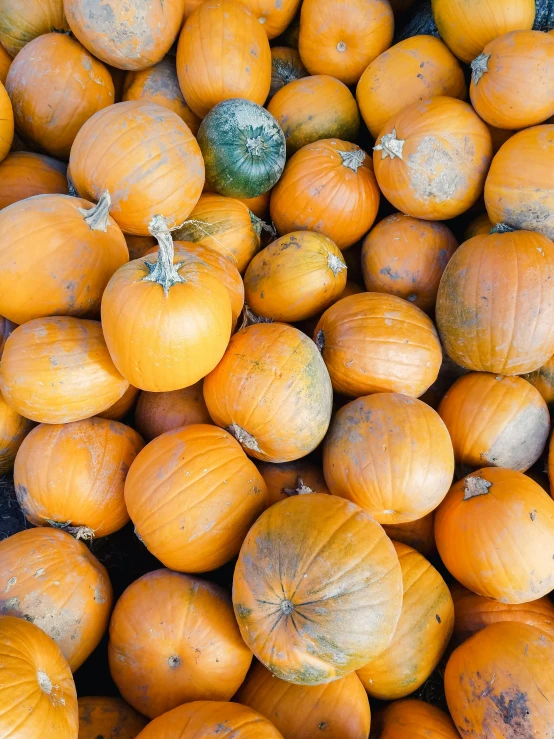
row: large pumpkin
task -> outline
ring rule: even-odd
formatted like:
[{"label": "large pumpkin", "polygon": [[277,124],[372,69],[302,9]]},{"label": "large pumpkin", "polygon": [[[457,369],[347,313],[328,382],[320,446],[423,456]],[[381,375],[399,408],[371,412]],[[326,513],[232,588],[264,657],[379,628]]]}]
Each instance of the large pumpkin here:
[{"label": "large pumpkin", "polygon": [[6,158],[10,150],[14,136],[14,116],[11,101],[5,88],[0,82],[0,162]]},{"label": "large pumpkin", "polygon": [[330,421],[332,401],[332,387],[326,367],[314,343],[299,330],[283,323],[262,323],[249,326],[234,335],[222,360],[204,382],[204,396],[208,410],[214,422],[232,433],[249,455],[265,461],[276,462],[292,461],[307,455],[317,447],[325,435]]},{"label": "large pumpkin", "polygon": [[220,587],[196,578],[162,569],[144,575],[129,586],[117,602],[111,620],[108,652],[111,674],[124,699],[143,714],[152,718],[186,702],[197,700],[230,700],[242,682],[253,658],[241,638],[227,593]]},{"label": "large pumpkin", "polygon": [[447,429],[436,412],[421,401],[396,393],[376,393],[348,403],[336,413],[325,441],[323,458],[325,478],[331,493],[349,499],[370,513],[381,524],[401,523],[421,518],[435,509],[445,496],[451,486],[454,469],[454,457]]},{"label": "large pumpkin", "polygon": [[427,558],[431,556],[435,553],[436,549],[434,537],[434,511],[419,519],[398,524],[383,524],[383,527],[389,537],[393,540],[407,545],[411,547]]},{"label": "large pumpkin", "polygon": [[539,392],[550,408],[554,401],[554,357],[551,357],[540,367],[536,370],[522,375],[523,378],[534,386]]},{"label": "large pumpkin", "polygon": [[144,391],[140,394],[135,411],[135,427],[148,442],[168,431],[193,424],[210,424],[211,420],[203,396],[203,382],[201,381],[189,387],[181,390],[165,392],[150,392]]},{"label": "large pumpkin", "polygon": [[108,352],[99,322],[68,317],[47,317],[32,320],[14,330],[6,342],[0,366],[0,391],[9,405],[21,415],[39,423],[65,423],[91,417],[108,408],[124,394],[130,384],[117,371]]},{"label": "large pumpkin", "polygon": [[488,128],[467,103],[450,97],[435,97],[411,104],[389,119],[381,131],[374,149],[373,159],[376,177],[383,195],[399,210],[409,215],[428,220],[448,219],[467,211],[474,203],[482,192],[492,155],[491,137]]},{"label": "large pumpkin", "polygon": [[33,427],[33,423],[20,415],[8,405],[0,392],[0,475],[10,472],[13,468],[15,458],[18,450],[26,436]]},{"label": "large pumpkin", "polygon": [[436,307],[436,318],[443,345],[449,356],[458,364],[468,369],[506,375],[519,374],[536,370],[554,354],[554,284],[552,278],[554,267],[554,244],[545,236],[527,231],[515,231],[474,237],[459,247],[446,267],[439,288]]},{"label": "large pumpkin", "polygon": [[459,739],[459,735],[452,721],[448,715],[434,706],[422,700],[411,699],[396,701],[390,704],[377,717],[380,730],[379,739],[429,739]]},{"label": "large pumpkin", "polygon": [[24,13],[20,0],[2,0],[2,11],[0,15],[0,42],[12,57],[16,56],[23,47],[32,40],[37,37],[55,30],[66,33],[69,29],[64,15],[63,0],[27,0],[25,4]]},{"label": "large pumpkin", "polygon": [[268,507],[291,496],[315,493],[329,493],[321,468],[310,462],[302,459],[294,462],[276,464],[264,462],[259,462],[257,466],[265,481],[268,492],[267,503]]},{"label": "large pumpkin", "polygon": [[177,114],[163,106],[137,101],[130,101],[111,106],[97,113],[85,123],[75,138],[70,157],[71,178],[78,195],[96,201],[107,188],[112,198],[112,216],[125,233],[148,235],[148,227],[155,215],[163,215],[176,225],[185,220],[198,200],[204,183],[204,167],[199,147],[189,128]]},{"label": "large pumpkin", "polygon": [[342,250],[356,243],[371,227],[377,214],[380,196],[370,159],[365,152],[356,145],[337,139],[325,139],[305,146],[293,155],[287,164],[282,177],[272,192],[270,208],[272,219],[280,235],[299,230],[312,230],[326,235]]},{"label": "large pumpkin", "polygon": [[120,698],[87,696],[78,698],[79,724],[79,739],[97,739],[102,736],[106,739],[135,739],[147,723],[146,719],[138,713]]},{"label": "large pumpkin", "polygon": [[57,643],[73,671],[79,667],[97,646],[106,629],[112,605],[112,589],[106,570],[84,544],[63,531],[47,528],[32,528],[20,532],[0,542],[0,581],[2,596],[0,600],[0,613],[26,619],[39,627]]},{"label": "large pumpkin", "polygon": [[293,19],[300,4],[301,0],[280,0],[278,3],[273,0],[237,0],[243,5],[249,9],[264,29],[269,39],[279,36],[289,25]]},{"label": "large pumpkin", "polygon": [[453,486],[437,511],[435,519],[435,535],[438,551],[446,567],[457,580],[475,593],[511,604],[526,603],[549,593],[554,588],[554,564],[552,548],[554,533],[554,502],[538,484],[522,473],[512,470],[491,467],[481,469],[465,477]]},{"label": "large pumpkin", "polygon": [[442,353],[437,333],[431,321],[424,313],[409,302],[392,295],[381,293],[360,293],[343,298],[326,310],[316,327],[314,336],[331,377],[335,391],[353,398],[377,392],[398,392],[415,397],[422,395],[437,378],[442,359]]},{"label": "large pumpkin", "polygon": [[308,76],[308,73],[301,61],[298,50],[283,46],[278,46],[271,49],[272,68],[271,77],[271,85],[269,95],[269,100],[284,86],[298,79]]},{"label": "large pumpkin", "polygon": [[19,151],[10,153],[0,165],[0,209],[18,201],[37,195],[54,193],[68,194],[68,188],[66,176],[66,165],[50,157],[30,152]]},{"label": "large pumpkin", "polygon": [[400,614],[402,599],[401,569],[392,542],[371,516],[353,504],[332,495],[311,494],[291,497],[267,509],[251,528],[242,547],[234,573],[233,592],[234,609],[243,638],[258,659],[278,678],[300,685],[317,685],[333,681],[361,667],[385,649],[392,639]]}]

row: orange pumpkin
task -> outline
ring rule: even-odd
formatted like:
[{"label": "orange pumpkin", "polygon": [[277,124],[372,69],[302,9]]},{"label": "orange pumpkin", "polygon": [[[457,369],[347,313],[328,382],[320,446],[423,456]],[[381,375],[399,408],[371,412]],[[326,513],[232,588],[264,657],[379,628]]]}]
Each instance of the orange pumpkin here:
[{"label": "orange pumpkin", "polygon": [[457,482],[451,489],[437,511],[435,519],[435,535],[438,551],[446,567],[459,582],[474,592],[507,603],[527,603],[549,593],[554,588],[554,563],[551,550],[554,533],[554,502],[538,484],[522,473],[513,470],[489,467],[481,469]]},{"label": "orange pumpkin", "polygon": [[506,375],[519,374],[536,370],[554,354],[554,284],[551,278],[554,267],[554,244],[545,236],[527,231],[515,231],[474,237],[459,247],[446,267],[439,288],[436,306],[436,318],[443,345],[449,356],[458,364],[468,369]]},{"label": "orange pumpkin", "polygon": [[491,136],[493,148],[493,154],[496,154],[504,143],[512,136],[514,135],[515,131],[495,127],[487,124]]},{"label": "orange pumpkin", "polygon": [[431,739],[459,739],[459,735],[450,717],[434,706],[422,700],[411,699],[396,701],[388,705],[382,713],[378,715],[378,722],[381,728],[380,739]]},{"label": "orange pumpkin", "polygon": [[122,739],[135,739],[140,732],[147,724],[147,720],[119,698],[93,696],[95,697],[82,697],[78,699],[79,723],[79,739],[96,739],[100,737]]},{"label": "orange pumpkin", "polygon": [[69,29],[64,15],[63,0],[26,0],[23,13],[20,0],[2,0],[2,13],[0,17],[0,42],[7,51],[14,58],[20,50],[29,42],[38,36],[56,30],[66,33]]},{"label": "orange pumpkin", "polygon": [[142,236],[125,234],[125,237],[129,252],[130,261],[140,258],[157,249],[157,242],[155,238],[151,236]]},{"label": "orange pumpkin", "polygon": [[478,235],[489,235],[494,225],[490,220],[487,214],[485,213],[473,219],[464,231],[464,242]]},{"label": "orange pumpkin", "polygon": [[422,554],[424,557],[428,558],[434,554],[436,550],[434,535],[434,510],[427,515],[415,520],[397,524],[383,524],[383,527],[390,538],[394,541],[406,544]]},{"label": "orange pumpkin", "polygon": [[416,397],[422,395],[437,378],[442,359],[442,353],[436,330],[431,321],[424,313],[409,302],[392,295],[381,293],[360,293],[342,299],[327,309],[317,325],[314,336],[332,380],[334,391],[354,398],[376,392],[397,392]]},{"label": "orange pumpkin", "polygon": [[328,74],[349,85],[357,83],[367,66],[391,45],[394,31],[394,19],[392,9],[388,0],[303,0],[301,12],[299,44],[299,50],[303,63],[311,74]]},{"label": "orange pumpkin", "polygon": [[356,243],[371,227],[376,217],[380,197],[370,158],[356,145],[336,139],[325,139],[305,146],[290,159],[280,180],[272,191],[270,208],[272,219],[280,236],[298,230],[318,231],[328,237],[342,250]]},{"label": "orange pumpkin", "polygon": [[98,416],[109,420],[120,421],[130,412],[134,405],[140,391],[136,388],[130,385],[125,392],[112,406],[98,414]]},{"label": "orange pumpkin", "polygon": [[0,162],[4,160],[8,154],[14,138],[14,116],[11,101],[5,88],[0,82]]},{"label": "orange pumpkin", "polygon": [[[317,325],[324,311],[317,314],[311,318],[298,323],[296,326],[312,339]],[[351,280],[347,280],[343,291],[333,300],[332,305],[346,297],[364,292],[364,289],[359,285]],[[348,250],[342,254],[346,262],[350,250]]]},{"label": "orange pumpkin", "polygon": [[298,79],[308,76],[308,72],[302,63],[299,52],[295,49],[284,46],[280,46],[271,48],[272,69],[271,78],[271,83],[269,95],[269,100],[284,86]]},{"label": "orange pumpkin", "polygon": [[336,413],[325,441],[323,456],[324,475],[331,493],[349,499],[370,513],[381,524],[403,523],[423,517],[435,509],[445,496],[451,484],[454,470],[454,457],[447,429],[436,412],[421,401],[396,393],[378,393],[349,402]]},{"label": "orange pumpkin", "polygon": [[4,47],[0,45],[0,82],[5,85],[6,78],[12,61],[12,59]]},{"label": "orange pumpkin", "polygon": [[68,317],[47,317],[33,320],[17,328],[8,339],[5,346],[0,367],[0,391],[9,405],[21,415],[39,423],[66,423],[91,417],[108,408],[124,394],[129,384],[117,371],[108,352],[99,322]]},{"label": "orange pumpkin", "polygon": [[234,335],[222,360],[204,380],[204,396],[209,413],[215,423],[231,432],[249,455],[265,461],[276,462],[292,461],[307,455],[317,447],[325,435],[330,421],[332,402],[332,388],[328,373],[315,345],[298,329],[279,323],[261,323],[246,327]]},{"label": "orange pumpkin", "polygon": [[274,2],[274,0],[237,0],[250,11],[262,26],[266,33],[268,38],[272,39],[284,32],[293,19],[302,0],[280,0],[280,2]]},{"label": "orange pumpkin", "polygon": [[253,13],[241,3],[230,0],[222,0],[217,3],[202,3],[189,17],[180,35],[176,60],[179,83],[186,102],[196,115],[202,118],[218,103],[233,98],[244,98],[263,106],[267,98],[271,82],[271,56],[268,39],[263,27]]},{"label": "orange pumpkin", "polygon": [[304,146],[323,139],[338,138],[344,141],[354,141],[358,135],[360,124],[360,117],[355,99],[349,89],[340,81],[327,75],[314,75],[291,81],[275,93],[267,107],[268,111],[274,116],[285,134],[287,153],[290,156]]},{"label": "orange pumpkin", "polygon": [[36,195],[57,193],[62,194],[68,194],[68,188],[66,176],[66,165],[50,157],[34,153],[20,151],[9,154],[0,165],[0,210],[16,202]]},{"label": "orange pumpkin", "polygon": [[376,177],[383,195],[399,210],[409,215],[427,220],[449,219],[468,210],[482,193],[485,179],[492,156],[491,137],[487,127],[467,103],[450,97],[435,97],[411,104],[389,119],[381,131],[375,147],[373,159]]},{"label": "orange pumpkin", "polygon": [[372,61],[362,75],[357,85],[356,96],[361,114],[373,137],[377,138],[389,118],[399,113],[401,109],[417,101],[437,96],[446,96],[463,99],[467,92],[463,71],[459,63],[440,39],[429,35],[418,35],[403,40],[396,44]]},{"label": "orange pumpkin", "polygon": [[237,701],[257,711],[273,723],[286,739],[319,739],[322,735],[335,739],[361,739],[369,736],[370,722],[370,709],[367,696],[358,677],[353,673],[333,682],[318,686],[294,685],[275,676],[260,663],[255,663],[236,696]]},{"label": "orange pumpkin", "polygon": [[162,569],[144,575],[129,586],[117,602],[111,618],[108,654],[112,677],[125,700],[146,716],[153,718],[183,703],[198,700],[230,700],[244,679],[253,657],[242,640],[233,613],[229,597],[223,588],[197,578]]},{"label": "orange pumpkin", "polygon": [[188,18],[204,0],[184,0],[184,20],[186,21]]},{"label": "orange pumpkin", "polygon": [[268,191],[258,196],[250,198],[235,198],[244,204],[254,215],[260,219],[264,219],[268,216],[271,190]]},{"label": "orange pumpkin", "polygon": [[0,577],[2,597],[0,601],[0,613],[26,619],[39,627],[57,643],[73,672],[79,667],[97,646],[107,626],[112,604],[112,589],[106,570],[84,544],[63,531],[47,528],[32,528],[20,532],[0,542]]},{"label": "orange pumpkin", "polygon": [[329,493],[322,471],[319,467],[303,459],[293,462],[277,464],[259,462],[257,466],[265,481],[268,492],[267,505],[268,507],[291,496],[315,493]]},{"label": "orange pumpkin", "polygon": [[508,377],[479,372],[466,374],[457,380],[445,394],[438,409],[452,440],[456,462],[464,474],[473,469],[485,466],[500,467],[526,471],[539,459],[548,438],[550,429],[550,419],[548,407],[538,391],[520,377]]},{"label": "orange pumpkin", "polygon": [[249,528],[266,506],[267,491],[265,482],[253,463],[244,453],[239,444],[228,432],[213,425],[194,424],[165,433],[150,442],[131,465],[125,484],[125,502],[136,531],[142,542],[166,567],[183,572],[206,572],[221,566],[237,554]]},{"label": "orange pumpkin", "polygon": [[1,358],[6,340],[17,326],[13,323],[7,319],[0,315],[0,358]]},{"label": "orange pumpkin", "polygon": [[33,427],[33,423],[20,415],[8,405],[0,392],[0,475],[10,472],[13,468],[15,458],[19,448],[27,435]]},{"label": "orange pumpkin", "polygon": [[4,704],[0,722],[0,731],[7,737],[30,737],[51,736],[57,739],[76,739],[79,725],[76,690],[70,669],[58,646],[36,626],[23,619],[2,615],[0,619],[0,679]]},{"label": "orange pumpkin", "polygon": [[547,736],[554,724],[554,640],[536,627],[524,624],[507,622],[492,624],[476,634],[455,650],[448,662],[445,673],[445,691],[449,709],[461,737],[492,737],[497,738]]},{"label": "orange pumpkin", "polygon": [[539,369],[529,373],[523,374],[522,377],[536,388],[549,406],[554,402],[554,357],[550,357]]},{"label": "orange pumpkin", "polygon": [[141,392],[135,411],[135,424],[141,435],[149,442],[153,439],[168,431],[194,424],[210,424],[211,420],[203,396],[203,382],[201,381],[185,389],[166,392]]}]

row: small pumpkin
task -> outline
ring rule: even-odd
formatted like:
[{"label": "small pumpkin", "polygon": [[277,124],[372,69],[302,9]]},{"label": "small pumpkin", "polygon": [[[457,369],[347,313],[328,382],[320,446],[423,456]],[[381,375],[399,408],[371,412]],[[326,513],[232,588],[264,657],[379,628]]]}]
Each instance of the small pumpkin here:
[{"label": "small pumpkin", "polygon": [[180,390],[165,392],[141,392],[137,404],[135,412],[135,426],[142,436],[149,441],[169,431],[194,424],[210,424],[211,420],[203,396],[203,382],[201,381],[191,386]]},{"label": "small pumpkin", "polygon": [[[230,700],[241,684],[250,666],[252,655],[242,640],[233,613],[229,597],[223,588],[195,577],[161,569],[146,574],[131,584],[118,600],[111,617],[108,653],[111,675],[124,699],[139,712],[153,719],[183,703],[199,700]],[[151,638],[155,629],[156,639]]]},{"label": "small pumpkin", "polygon": [[311,462],[302,459],[294,462],[275,464],[264,462],[258,462],[257,466],[264,479],[268,490],[267,507],[286,499],[291,496],[318,493],[328,494],[329,492],[321,469]]},{"label": "small pumpkin", "polygon": [[22,48],[33,39],[41,35],[46,34],[54,30],[65,32],[70,31],[64,13],[63,0],[28,0],[25,4],[25,8],[23,13],[20,0],[3,0],[2,5],[2,12],[0,16],[0,42],[7,51],[11,57],[15,57]]},{"label": "small pumpkin", "polygon": [[8,405],[0,392],[0,475],[11,472],[17,452],[26,436],[33,427],[33,423],[20,415]]},{"label": "small pumpkin", "polygon": [[283,33],[293,19],[300,5],[301,0],[281,0],[278,4],[272,0],[237,0],[243,5],[248,8],[264,29],[269,39],[273,39]]},{"label": "small pumpkin", "polygon": [[539,369],[522,375],[523,379],[532,384],[539,392],[549,407],[554,403],[554,357],[550,357]]},{"label": "small pumpkin", "polygon": [[130,385],[124,393],[119,400],[118,400],[111,406],[97,415],[101,418],[116,421],[121,421],[132,409],[135,404],[138,395],[140,391],[136,388]]},{"label": "small pumpkin", "polygon": [[284,46],[280,46],[271,48],[272,69],[271,74],[271,84],[269,94],[269,100],[284,86],[298,79],[308,76],[308,72],[302,63],[299,52],[295,49]]},{"label": "small pumpkin", "polygon": [[378,714],[378,723],[381,729],[380,739],[434,739],[459,739],[459,735],[450,717],[433,705],[422,700],[409,699],[396,701],[388,705],[381,714]]},{"label": "small pumpkin", "polygon": [[0,165],[0,210],[16,202],[36,195],[57,193],[62,194],[68,194],[68,188],[66,176],[66,165],[50,157],[30,152],[19,151],[10,153]]},{"label": "small pumpkin", "polygon": [[436,551],[434,536],[434,510],[426,515],[416,520],[397,524],[383,524],[383,527],[390,538],[394,541],[402,543],[407,545],[414,549],[427,558],[431,557]]},{"label": "small pumpkin", "polygon": [[4,161],[10,150],[14,137],[14,116],[11,102],[5,87],[0,82],[0,162]]},{"label": "small pumpkin", "polygon": [[96,739],[100,736],[106,739],[113,737],[119,739],[136,739],[141,730],[146,726],[147,720],[120,698],[108,697],[87,696],[78,698],[79,724],[79,739]]},{"label": "small pumpkin", "polygon": [[466,228],[464,232],[464,242],[475,236],[482,235],[486,235],[490,234],[494,226],[494,225],[490,220],[486,212],[472,220]]}]

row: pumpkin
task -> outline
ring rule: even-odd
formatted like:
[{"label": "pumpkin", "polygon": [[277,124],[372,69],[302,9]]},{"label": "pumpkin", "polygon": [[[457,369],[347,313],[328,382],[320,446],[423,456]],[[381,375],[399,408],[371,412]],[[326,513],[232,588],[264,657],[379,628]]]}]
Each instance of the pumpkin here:
[{"label": "pumpkin", "polygon": [[176,61],[179,83],[187,104],[198,117],[204,118],[215,105],[229,99],[242,98],[263,106],[267,98],[271,82],[271,55],[268,39],[263,27],[253,13],[240,2],[223,0],[217,3],[202,3],[187,20],[179,38]]},{"label": "pumpkin", "polygon": [[472,220],[466,228],[464,232],[464,242],[478,235],[486,235],[490,234],[493,228],[493,224],[486,213],[484,213]]},{"label": "pumpkin", "polygon": [[245,296],[246,302],[257,316],[290,323],[310,318],[323,310],[336,300],[343,291],[346,283],[346,266],[340,250],[329,238],[316,232],[298,231],[279,238],[254,257],[249,265],[244,278]]},{"label": "pumpkin", "polygon": [[356,145],[337,139],[324,139],[303,147],[291,157],[279,182],[273,190],[270,203],[271,217],[280,235],[300,230],[318,231],[328,237],[342,250],[354,244],[367,232],[374,222],[379,205],[380,193],[374,176],[370,159],[365,152]]},{"label": "pumpkin", "polygon": [[539,459],[548,438],[550,429],[550,419],[548,407],[538,391],[519,377],[508,377],[479,372],[473,372],[460,377],[445,394],[439,407],[439,413],[445,424],[452,440],[456,462],[464,475],[473,469],[485,466],[500,467],[526,471]]},{"label": "pumpkin", "polygon": [[361,667],[386,648],[393,636],[400,614],[402,599],[401,571],[393,545],[382,529],[371,516],[353,504],[334,495],[313,494],[291,497],[267,509],[252,526],[241,549],[234,573],[233,588],[233,605],[243,639],[257,658],[278,678],[300,685],[317,685],[333,681]]},{"label": "pumpkin", "polygon": [[19,151],[10,153],[0,165],[0,210],[18,201],[37,195],[54,193],[68,194],[65,164],[50,157],[30,152]]},{"label": "pumpkin", "polygon": [[361,114],[373,137],[377,138],[389,118],[399,113],[402,108],[419,100],[437,96],[446,96],[463,99],[467,91],[463,72],[460,64],[440,39],[426,35],[418,35],[399,42],[372,61],[363,73],[357,85],[356,96]]},{"label": "pumpkin", "polygon": [[538,628],[526,624],[505,622],[492,624],[476,634],[455,650],[448,662],[445,673],[445,691],[449,709],[455,724],[462,737],[485,736],[489,737],[547,736],[554,723],[554,641]]},{"label": "pumpkin", "polygon": [[129,252],[130,261],[140,258],[157,249],[157,242],[155,238],[151,236],[142,236],[125,234],[125,237]]},{"label": "pumpkin", "polygon": [[375,147],[373,160],[376,178],[383,195],[399,210],[411,216],[428,220],[448,219],[467,211],[482,193],[485,179],[492,156],[491,136],[486,126],[467,103],[450,97],[434,97],[410,105],[391,117],[381,131]]},{"label": "pumpkin", "polygon": [[504,144],[494,158],[485,185],[485,203],[489,217],[493,223],[504,223],[514,228],[535,231],[543,234],[550,239],[554,239],[554,194],[552,186],[552,173],[554,166],[554,125],[543,125],[530,128],[515,134]]},{"label": "pumpkin", "polygon": [[49,33],[32,40],[14,59],[6,80],[6,88],[13,105],[16,130],[24,139],[55,157],[67,159],[76,135],[84,123],[96,112],[114,103],[114,85],[108,69],[84,49],[76,40],[62,33]]},{"label": "pumpkin", "polygon": [[0,392],[0,475],[11,472],[17,452],[26,436],[33,427],[33,423],[20,415],[8,405]]},{"label": "pumpkin", "polygon": [[382,713],[378,715],[379,723],[381,727],[380,739],[437,739],[459,739],[459,736],[450,717],[435,706],[421,700],[410,699],[396,701],[388,705]]},{"label": "pumpkin", "polygon": [[15,57],[18,53],[28,42],[41,35],[55,30],[66,33],[69,29],[64,15],[63,0],[27,0],[23,13],[20,0],[2,0],[2,11],[0,15],[0,42],[7,51],[11,57]]},{"label": "pumpkin", "polygon": [[195,136],[201,120],[194,114],[185,101],[178,82],[175,61],[168,56],[153,66],[143,70],[126,72],[123,87],[123,101],[132,101],[136,100],[158,104],[172,110],[179,115]]},{"label": "pumpkin", "polygon": [[269,100],[284,86],[298,79],[308,76],[308,72],[302,63],[299,52],[295,49],[284,46],[280,46],[271,48],[271,58],[272,62],[271,77],[271,84],[269,94]]},{"label": "pumpkin", "polygon": [[0,723],[0,731],[6,737],[28,737],[51,736],[57,739],[76,739],[79,727],[76,690],[70,669],[58,646],[35,625],[23,619],[1,615],[0,620],[0,679],[4,703]]},{"label": "pumpkin", "polygon": [[125,502],[138,536],[152,554],[167,567],[184,572],[206,572],[221,566],[237,554],[249,528],[266,506],[267,491],[263,478],[236,440],[228,432],[213,425],[194,424],[169,431],[150,442],[131,466],[125,484]]},{"label": "pumpkin", "polygon": [[427,558],[433,555],[436,550],[434,536],[434,510],[428,514],[418,519],[398,524],[384,524],[383,527],[390,538],[394,541],[402,543],[411,547]]},{"label": "pumpkin", "polygon": [[7,319],[0,315],[0,358],[1,358],[6,340],[12,332],[17,326],[13,323]]},{"label": "pumpkin", "polygon": [[357,83],[367,66],[391,45],[394,31],[394,16],[388,0],[303,0],[301,12],[299,44],[299,50],[302,61],[311,74],[324,74],[333,76],[349,86]]},{"label": "pumpkin", "polygon": [[222,360],[204,380],[204,396],[209,413],[215,423],[229,431],[240,442],[247,454],[263,461],[276,462],[288,462],[304,457],[317,447],[325,435],[330,421],[332,402],[332,387],[326,367],[313,342],[296,328],[280,323],[259,323],[245,328],[234,335]]},{"label": "pumpkin", "polygon": [[0,45],[0,82],[5,85],[6,78],[12,61],[11,57],[3,46]]},{"label": "pumpkin", "polygon": [[186,21],[188,18],[204,0],[184,0],[184,20]]},{"label": "pumpkin", "polygon": [[335,739],[364,739],[369,735],[370,721],[370,709],[367,696],[358,677],[353,673],[333,682],[317,686],[296,685],[277,678],[260,663],[255,663],[236,696],[236,700],[260,713],[273,723],[286,739],[319,739],[322,735]]},{"label": "pumpkin", "polygon": [[356,141],[360,125],[360,117],[354,96],[343,83],[327,75],[313,75],[290,82],[275,93],[268,105],[268,110],[275,118],[285,134],[287,153],[290,156],[304,146],[323,139],[339,138],[344,141]]},{"label": "pumpkin", "polygon": [[554,502],[538,484],[519,471],[490,467],[481,469],[465,477],[453,486],[437,510],[435,521],[435,535],[438,551],[446,567],[459,582],[477,594],[511,604],[526,603],[549,593],[554,588],[554,564],[551,550],[554,533]]},{"label": "pumpkin", "polygon": [[98,645],[107,626],[112,604],[112,589],[106,570],[84,544],[63,531],[49,528],[32,528],[20,532],[0,542],[0,577],[2,597],[0,601],[0,614],[16,616],[31,622],[39,627],[57,643],[73,672],[79,667]]},{"label": "pumpkin", "polygon": [[265,481],[268,492],[267,505],[268,507],[291,496],[315,493],[329,493],[322,471],[319,467],[308,461],[303,459],[293,462],[274,464],[260,461],[257,466]]},{"label": "pumpkin", "polygon": [[522,375],[523,378],[534,386],[539,392],[549,407],[554,403],[554,357],[550,357],[539,369]]},{"label": "pumpkin", "polygon": [[532,29],[535,17],[535,0],[517,0],[508,4],[500,0],[479,0],[470,8],[465,0],[432,0],[433,14],[440,36],[455,55],[464,62],[469,63],[479,55],[489,42],[511,31]]},{"label": "pumpkin", "polygon": [[71,177],[77,193],[82,197],[96,201],[107,188],[112,198],[112,217],[126,234],[149,235],[148,227],[155,215],[162,215],[177,224],[186,219],[200,196],[204,180],[204,167],[199,147],[189,128],[177,114],[160,105],[136,101],[129,101],[111,106],[97,113],[87,121],[78,133],[71,151],[70,161]]},{"label": "pumpkin", "polygon": [[252,198],[236,198],[241,202],[258,218],[263,220],[263,219],[267,218],[269,211],[269,206],[271,191],[267,191],[267,192]]},{"label": "pumpkin", "polygon": [[135,404],[138,395],[140,391],[136,388],[130,385],[125,392],[112,406],[98,414],[98,416],[109,420],[120,421],[130,412]]},{"label": "pumpkin", "polygon": [[116,222],[109,216],[110,196],[106,191],[96,205],[83,199],[57,194],[40,195],[14,203],[0,212],[0,229],[4,235],[0,247],[0,313],[18,324],[47,315],[70,315],[78,317],[97,317],[104,288],[115,271],[128,261],[128,251],[124,237]]},{"label": "pumpkin", "polygon": [[442,354],[436,330],[431,321],[424,313],[409,302],[395,296],[382,293],[359,293],[344,298],[326,310],[316,327],[314,336],[330,375],[334,390],[351,398],[378,392],[396,392],[415,397],[422,395],[436,379],[441,364]]},{"label": "pumpkin", "polygon": [[554,7],[552,4],[552,0],[535,0],[535,22],[533,26],[534,29],[545,31],[551,33],[554,29]]},{"label": "pumpkin", "polygon": [[497,153],[502,145],[513,135],[514,135],[515,131],[498,128],[487,124],[491,136],[493,148],[493,154]]},{"label": "pumpkin", "polygon": [[300,5],[301,0],[283,0],[277,3],[272,0],[237,0],[250,11],[262,26],[270,40],[282,34],[293,19]]},{"label": "pumpkin", "polygon": [[79,724],[79,739],[96,739],[100,736],[106,739],[113,737],[117,739],[135,739],[147,723],[147,720],[119,698],[107,697],[87,697],[78,698]]},{"label": "pumpkin", "polygon": [[108,352],[99,322],[68,317],[47,317],[33,320],[15,329],[6,342],[0,366],[0,391],[9,405],[21,415],[39,423],[66,423],[91,417],[108,408],[124,394],[129,384],[117,371]]},{"label": "pumpkin", "polygon": [[[311,318],[300,322],[296,325],[299,328],[311,338],[313,337],[317,325],[324,311],[317,314]],[[333,300],[332,305],[346,297],[364,292],[364,289],[359,285],[351,280],[347,280],[343,291]],[[349,250],[343,253],[343,258],[348,259]]]},{"label": "pumpkin", "polygon": [[364,241],[361,260],[365,286],[368,291],[392,294],[407,300],[427,312],[434,310],[440,279],[445,267],[457,247],[457,241],[448,227],[442,223],[428,222],[398,213],[386,218],[373,228]]},{"label": "pumpkin", "polygon": [[0,82],[0,162],[4,160],[8,154],[14,138],[14,116],[11,101],[5,88]]},{"label": "pumpkin", "polygon": [[436,508],[448,492],[454,472],[454,457],[447,429],[436,412],[422,402],[398,393],[377,393],[350,402],[339,410],[334,417],[324,445],[323,464],[325,479],[332,494],[347,498],[369,512],[380,524],[402,523],[423,517]]},{"label": "pumpkin", "polygon": [[458,364],[467,369],[506,375],[519,374],[536,370],[554,354],[554,286],[551,279],[554,266],[554,244],[545,236],[527,231],[515,231],[474,237],[460,246],[446,267],[439,288],[436,306],[436,318],[443,345],[449,356]]},{"label": "pumpkin", "polygon": [[[198,700],[230,700],[242,682],[249,668],[252,656],[242,640],[233,613],[229,597],[223,588],[197,578],[162,569],[146,574],[131,584],[118,600],[111,618],[108,652],[111,675],[123,697],[130,705],[151,719],[183,703]],[[156,639],[151,638],[155,629]]]},{"label": "pumpkin", "polygon": [[80,538],[89,539],[105,536],[116,531],[129,521],[123,493],[125,478],[129,467],[144,444],[140,436],[131,428],[116,421],[96,417],[68,424],[40,424],[25,438],[18,452],[14,472],[14,481],[18,501],[26,518],[38,527],[47,525],[64,529]]},{"label": "pumpkin", "polygon": [[392,640],[388,647],[369,663],[357,671],[358,676],[370,696],[385,700],[392,700],[404,697],[421,687],[437,666],[450,640],[454,623],[454,607],[451,594],[441,575],[423,556],[407,545],[395,542],[394,546],[401,566],[403,583],[403,600],[401,616]]},{"label": "pumpkin", "polygon": [[141,435],[149,442],[153,439],[168,431],[194,424],[210,424],[211,420],[203,396],[203,383],[201,381],[191,386],[180,390],[165,392],[141,392],[135,411],[135,424]]},{"label": "pumpkin", "polygon": [[212,108],[201,123],[198,133],[198,143],[203,154],[206,170],[206,181],[217,193],[232,197],[256,197],[272,188],[281,176],[285,165],[286,149],[284,133],[273,116],[266,110],[254,102],[238,98],[224,100]]}]

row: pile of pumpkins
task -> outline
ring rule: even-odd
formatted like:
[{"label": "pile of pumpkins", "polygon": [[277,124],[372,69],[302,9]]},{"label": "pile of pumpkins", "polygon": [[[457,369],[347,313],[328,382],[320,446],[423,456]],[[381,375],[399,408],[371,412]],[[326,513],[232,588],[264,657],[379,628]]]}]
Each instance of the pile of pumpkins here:
[{"label": "pile of pumpkins", "polygon": [[[12,739],[317,739],[426,739],[551,737],[554,724],[554,511],[546,470],[554,475],[550,412],[554,399],[554,5],[551,0],[163,0],[0,0],[0,302],[0,508],[14,526],[0,542],[0,735]],[[115,541],[123,587],[118,587],[101,541]],[[442,709],[423,699],[429,678],[445,685]],[[98,656],[107,663],[120,698],[94,677]],[[84,674],[94,689],[76,698]]]}]

